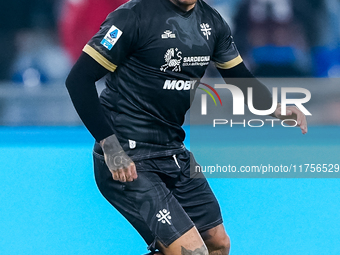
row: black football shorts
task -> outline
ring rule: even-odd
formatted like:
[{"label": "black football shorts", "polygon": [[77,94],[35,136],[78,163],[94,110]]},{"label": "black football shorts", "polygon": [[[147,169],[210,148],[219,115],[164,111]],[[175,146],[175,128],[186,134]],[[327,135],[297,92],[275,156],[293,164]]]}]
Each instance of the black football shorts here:
[{"label": "black football shorts", "polygon": [[123,183],[112,179],[112,176],[106,165],[98,143],[94,150],[94,167],[96,183],[100,191],[107,200],[127,219],[143,238],[149,246],[149,249],[153,250],[157,241],[162,243],[166,247],[196,225],[199,232],[203,232],[222,223],[222,219],[219,205],[205,178],[190,178],[190,163],[197,164],[190,152],[186,150],[179,154],[173,156],[135,161],[138,178],[132,182]]}]

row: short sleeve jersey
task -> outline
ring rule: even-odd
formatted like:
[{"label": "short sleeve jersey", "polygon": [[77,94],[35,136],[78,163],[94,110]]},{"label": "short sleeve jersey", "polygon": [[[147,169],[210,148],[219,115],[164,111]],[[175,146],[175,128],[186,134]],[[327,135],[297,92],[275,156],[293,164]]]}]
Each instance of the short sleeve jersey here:
[{"label": "short sleeve jersey", "polygon": [[242,62],[232,38],[229,26],[219,14],[202,0],[198,0],[194,8],[188,12],[183,12],[169,0],[132,0],[110,13],[98,32],[82,50],[93,58],[110,72],[106,84],[106,88],[101,95],[100,100],[105,109],[109,111],[114,130],[119,137],[148,144],[167,146],[173,148],[180,147],[186,135],[181,127],[184,121],[185,114],[190,107],[190,94],[194,92],[199,84],[198,80],[203,76],[210,61],[214,61],[217,67],[227,69],[234,67]]}]

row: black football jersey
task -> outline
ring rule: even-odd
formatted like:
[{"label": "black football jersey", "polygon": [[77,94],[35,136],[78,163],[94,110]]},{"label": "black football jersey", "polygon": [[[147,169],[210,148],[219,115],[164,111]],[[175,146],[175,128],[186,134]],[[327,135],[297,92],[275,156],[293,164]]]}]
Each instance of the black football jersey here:
[{"label": "black football jersey", "polygon": [[184,116],[190,106],[190,93],[193,93],[199,84],[198,80],[203,76],[210,61],[214,61],[217,67],[227,69],[234,67],[242,62],[232,38],[229,26],[217,12],[203,1],[199,0],[193,9],[188,12],[184,12],[168,0],[131,0],[108,15],[97,34],[88,43],[82,50],[93,58],[110,72],[106,82],[106,87],[100,97],[101,102],[108,114],[117,136],[132,141],[132,147],[138,147],[138,143],[159,146],[163,148],[180,148],[185,137],[185,133],[181,127],[184,121]]}]

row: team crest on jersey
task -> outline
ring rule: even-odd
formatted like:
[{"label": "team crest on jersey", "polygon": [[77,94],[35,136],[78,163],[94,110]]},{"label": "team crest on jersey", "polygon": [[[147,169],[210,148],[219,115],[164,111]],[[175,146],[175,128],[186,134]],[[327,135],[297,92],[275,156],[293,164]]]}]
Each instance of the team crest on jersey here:
[{"label": "team crest on jersey", "polygon": [[201,30],[203,33],[203,34],[207,39],[208,41],[209,39],[210,34],[211,36],[211,31],[212,29],[208,23],[202,23],[201,25],[200,23]]},{"label": "team crest on jersey", "polygon": [[182,52],[177,48],[172,48],[168,49],[164,56],[165,62],[166,62],[165,64],[161,66],[160,70],[165,72],[168,69],[170,69],[175,72],[180,72],[181,70]]},{"label": "team crest on jersey", "polygon": [[111,50],[118,40],[122,34],[123,32],[117,28],[117,27],[113,25],[106,34],[102,41],[101,42],[102,45],[109,50]]},{"label": "team crest on jersey", "polygon": [[172,38],[176,38],[176,36],[171,30],[168,30],[164,31],[164,32],[161,36],[162,39]]}]

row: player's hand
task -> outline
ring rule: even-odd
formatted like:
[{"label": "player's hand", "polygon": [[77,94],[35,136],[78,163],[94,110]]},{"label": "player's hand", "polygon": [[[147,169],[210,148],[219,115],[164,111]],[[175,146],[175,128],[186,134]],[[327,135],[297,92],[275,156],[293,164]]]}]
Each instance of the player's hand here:
[{"label": "player's hand", "polygon": [[99,142],[102,148],[104,153],[104,158],[107,165],[112,175],[113,179],[118,181],[125,182],[130,182],[138,178],[137,173],[135,165],[133,161],[128,156],[124,151],[115,135],[112,135]]},{"label": "player's hand", "polygon": [[[282,115],[281,112],[281,104],[278,104],[278,106],[274,113],[274,115],[278,118],[282,120],[289,119],[293,119],[296,121],[302,132],[302,134],[306,134],[308,131],[306,116],[296,107],[294,106],[287,106],[286,111],[286,115]],[[296,123],[293,121],[288,121],[284,122],[287,123],[289,125],[295,125]]]}]

